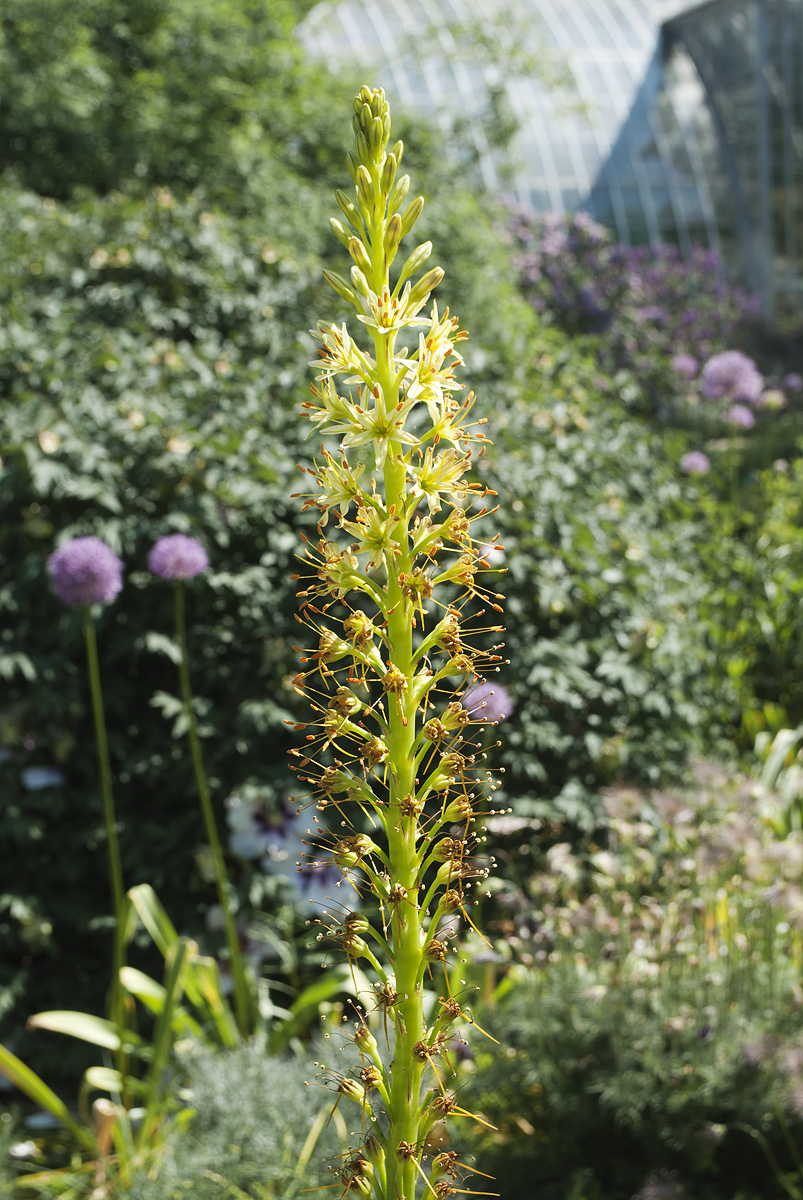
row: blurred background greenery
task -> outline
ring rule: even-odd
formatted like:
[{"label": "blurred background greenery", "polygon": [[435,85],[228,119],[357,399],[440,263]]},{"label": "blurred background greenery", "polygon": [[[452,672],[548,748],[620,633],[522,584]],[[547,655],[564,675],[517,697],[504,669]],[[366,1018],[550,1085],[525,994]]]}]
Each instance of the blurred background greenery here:
[{"label": "blurred background greenery", "polygon": [[[782,411],[762,410],[750,434],[736,435],[671,366],[680,347],[619,283],[601,325],[589,327],[581,289],[593,263],[565,250],[557,283],[537,290],[521,253],[522,225],[447,169],[436,130],[395,113],[407,169],[428,200],[421,228],[448,274],[440,293],[470,332],[464,377],[476,391],[494,443],[476,469],[500,500],[479,536],[502,535],[510,662],[501,677],[515,708],[499,735],[505,817],[488,832],[503,869],[484,916],[494,949],[476,945],[470,959],[503,1049],[497,1061],[473,1043],[466,1070],[477,1106],[501,1129],[480,1147],[509,1197],[538,1177],[546,1200],[801,1195],[799,1085],[788,1054],[800,1054],[800,907],[795,896],[774,894],[766,868],[746,869],[747,839],[720,853],[713,878],[691,865],[705,837],[748,817],[758,862],[797,852],[800,824],[794,743],[769,784],[758,779],[774,735],[802,723],[800,391],[788,385]],[[284,757],[302,704],[290,685],[298,664],[293,571],[301,531],[298,464],[310,456],[296,411],[309,385],[315,320],[344,318],[320,273],[343,252],[328,230],[333,188],[344,185],[348,114],[358,81],[306,61],[294,32],[308,5],[285,0],[5,0],[0,27],[0,242],[0,847],[0,1038],[67,1096],[90,1054],[24,1030],[27,1014],[50,1007],[103,1011],[110,923],[102,821],[80,621],[51,595],[44,566],[58,538],[94,533],[124,558],[127,586],[98,626],[126,885],[151,883],[179,930],[218,950],[214,886],[181,726],[172,648],[172,596],[146,573],[147,550],[164,532],[186,531],[207,544],[212,570],[189,587],[190,655],[207,765],[222,828],[225,797],[250,786],[279,814],[293,792]],[[232,853],[229,865],[245,928],[262,911],[262,969],[288,1003],[320,970],[290,892]],[[235,1196],[293,1195],[280,1169],[235,1167],[218,1152],[233,1103],[212,1104],[214,1065],[190,1055],[180,1068],[204,1099],[191,1149],[177,1147],[171,1196],[194,1162],[213,1163]],[[750,348],[769,385],[803,367],[803,355],[756,325],[744,300],[728,290],[708,299],[723,317],[705,351]],[[667,317],[701,294],[700,272],[671,268],[681,279],[658,298]],[[622,787],[638,788],[638,833],[605,797]],[[301,1091],[289,1127],[311,1123],[321,1104]],[[238,1093],[240,1067],[220,1058],[220,1094]],[[686,786],[689,821],[654,798]],[[709,473],[684,474],[683,454],[705,446]],[[293,1141],[258,1150],[263,1163],[300,1152]],[[153,970],[155,953],[143,934],[130,961]],[[255,1090],[249,1130],[271,1122]],[[703,757],[725,763],[714,776],[689,772]],[[657,967],[637,975],[633,956]]]}]

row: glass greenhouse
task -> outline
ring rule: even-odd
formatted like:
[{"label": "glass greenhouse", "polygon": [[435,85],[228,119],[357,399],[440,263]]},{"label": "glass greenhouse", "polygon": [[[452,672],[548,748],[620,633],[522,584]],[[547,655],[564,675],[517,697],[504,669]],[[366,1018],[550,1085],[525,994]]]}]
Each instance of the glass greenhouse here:
[{"label": "glass greenhouse", "polygon": [[[499,0],[495,9],[459,0],[331,0],[315,8],[305,27],[309,51],[333,61],[356,61],[395,101],[430,112],[453,137],[456,127],[471,147],[483,184],[541,211],[563,212],[586,209],[627,244],[674,242],[685,252],[694,243],[719,249],[735,275],[762,296],[766,313],[798,307],[803,299],[803,0],[713,0],[693,8],[681,0]],[[482,104],[502,93],[519,127],[503,158],[490,145]]]}]

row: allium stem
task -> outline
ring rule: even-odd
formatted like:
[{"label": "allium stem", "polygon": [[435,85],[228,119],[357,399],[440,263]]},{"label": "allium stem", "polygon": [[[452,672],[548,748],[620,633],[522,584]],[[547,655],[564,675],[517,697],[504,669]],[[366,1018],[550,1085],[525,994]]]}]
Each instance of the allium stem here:
[{"label": "allium stem", "polygon": [[[100,676],[95,627],[90,604],[84,605],[84,624],[88,670],[101,784],[101,791],[106,831],[111,897],[115,923],[113,943],[113,969],[110,1008],[116,1023],[122,1031],[124,1024],[124,999],[120,982],[120,973],[124,964],[124,946],[125,896],[113,794],[113,786]],[[122,1046],[119,1053],[120,1070],[124,1075]]]},{"label": "allium stem", "polygon": [[189,672],[186,630],[184,584],[180,578],[175,584],[175,612],[177,639],[179,650],[179,673],[183,704],[193,764],[207,838],[211,850],[219,902],[221,906],[233,980],[237,1024],[242,1036],[247,1037],[250,1032],[251,996],[231,905],[229,886],[222,849],[217,829],[196,722]]}]

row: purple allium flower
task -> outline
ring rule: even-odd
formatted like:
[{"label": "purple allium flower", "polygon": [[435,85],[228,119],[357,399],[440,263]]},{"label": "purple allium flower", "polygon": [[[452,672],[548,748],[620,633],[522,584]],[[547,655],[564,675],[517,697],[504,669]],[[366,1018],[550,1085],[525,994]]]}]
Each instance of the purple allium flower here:
[{"label": "purple allium flower", "polygon": [[688,474],[706,474],[710,469],[710,461],[706,455],[700,451],[690,451],[681,458],[681,466],[684,472]]},{"label": "purple allium flower", "polygon": [[89,536],[74,539],[64,544],[49,557],[47,566],[56,594],[67,605],[87,605],[95,603],[109,603],[115,599],[122,587],[122,562],[106,544],[97,538]]},{"label": "purple allium flower", "polygon": [[745,355],[738,351],[727,351],[713,356],[704,366],[701,378],[701,388],[703,396],[710,400],[728,399],[750,403],[758,401],[763,388],[763,379],[755,363]]},{"label": "purple allium flower", "polygon": [[671,365],[674,371],[689,380],[694,378],[699,368],[698,360],[691,355],[686,353],[678,353],[671,360]]},{"label": "purple allium flower", "polygon": [[727,422],[736,427],[747,429],[752,428],[755,423],[755,418],[752,412],[746,405],[740,404],[734,404],[726,415]]},{"label": "purple allium flower", "polygon": [[151,549],[148,560],[148,565],[151,572],[159,577],[170,580],[183,580],[191,578],[203,572],[209,565],[207,553],[199,541],[182,534],[174,534],[161,537]]},{"label": "purple allium flower", "polygon": [[474,685],[465,692],[461,699],[461,704],[475,720],[493,723],[503,720],[510,716],[513,710],[513,705],[507,690],[499,684],[493,684],[488,681],[483,681]]},{"label": "purple allium flower", "polygon": [[797,392],[803,390],[803,377],[799,374],[794,372],[785,375],[782,381],[782,387],[788,391]]}]

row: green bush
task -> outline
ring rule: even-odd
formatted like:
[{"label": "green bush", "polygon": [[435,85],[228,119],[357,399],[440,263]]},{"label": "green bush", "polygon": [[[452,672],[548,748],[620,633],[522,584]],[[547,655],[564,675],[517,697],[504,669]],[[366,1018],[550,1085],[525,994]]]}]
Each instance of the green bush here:
[{"label": "green bush", "polygon": [[612,789],[606,796],[607,817],[579,849],[560,842],[547,849],[525,892],[504,889],[505,914],[496,948],[517,962],[496,986],[497,1003],[478,1015],[478,1022],[502,1043],[499,1051],[475,1032],[472,1041],[475,1069],[466,1093],[497,1132],[484,1131],[477,1165],[497,1175],[503,1195],[534,1191],[545,1200],[616,1200],[652,1196],[648,1181],[677,1183],[677,1197],[699,1200],[767,1200],[787,1194],[776,1175],[783,1171],[798,1188],[803,1171],[797,1149],[803,1137],[800,1101],[802,1073],[799,965],[803,951],[799,875],[803,846],[799,834],[778,843],[756,818],[754,781],[732,778],[709,764],[698,765],[694,790],[640,793],[633,789]]},{"label": "green bush", "polygon": [[[179,732],[171,589],[148,577],[147,550],[162,532],[186,529],[207,544],[213,568],[189,590],[190,655],[212,786],[218,804],[243,779],[286,788],[283,757],[294,700],[294,557],[298,542],[298,429],[294,401],[304,390],[313,341],[298,334],[299,315],[319,302],[308,265],[191,202],[180,204],[164,191],[142,202],[116,196],[67,209],[24,193],[4,193],[0,221],[10,252],[0,284],[0,302],[7,315],[0,337],[0,392],[3,411],[0,552],[2,743],[10,757],[0,765],[2,843],[11,848],[3,884],[5,985],[27,966],[28,1007],[54,1005],[53,973],[62,977],[60,1006],[79,1006],[95,983],[108,891],[80,613],[64,610],[49,588],[44,563],[59,539],[92,532],[108,541],[126,562],[126,585],[120,599],[100,619],[99,634],[126,886],[145,880],[153,885],[180,927],[195,928],[212,892],[196,857],[203,842],[191,765]],[[58,767],[64,784],[28,792],[24,771],[32,767]]]},{"label": "green bush", "polygon": [[252,1197],[256,1200],[299,1200],[309,1189],[328,1184],[344,1146],[338,1127],[345,1132],[342,1120],[321,1128],[333,1104],[332,1095],[316,1084],[317,1066],[310,1055],[282,1058],[270,1057],[258,1042],[224,1053],[214,1053],[192,1044],[179,1057],[179,1068],[187,1074],[186,1095],[195,1115],[188,1129],[170,1136],[157,1172],[137,1174],[123,1195],[133,1200],[220,1200],[221,1196]]},{"label": "green bush", "polygon": [[599,788],[616,777],[654,783],[680,769],[695,745],[717,746],[732,701],[727,684],[715,676],[713,654],[699,632],[699,613],[709,585],[700,567],[699,483],[685,480],[676,466],[684,446],[681,435],[659,434],[628,414],[613,388],[583,355],[582,344],[542,333],[530,350],[539,353],[527,386],[493,417],[489,428],[495,444],[482,462],[482,476],[499,494],[499,512],[483,525],[489,538],[497,527],[506,550],[506,574],[490,580],[506,597],[507,653],[511,664],[499,678],[514,693],[515,713],[502,730],[506,796],[520,816],[547,816],[587,826],[599,811]]}]

